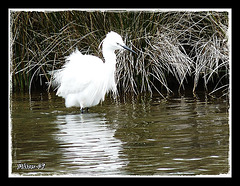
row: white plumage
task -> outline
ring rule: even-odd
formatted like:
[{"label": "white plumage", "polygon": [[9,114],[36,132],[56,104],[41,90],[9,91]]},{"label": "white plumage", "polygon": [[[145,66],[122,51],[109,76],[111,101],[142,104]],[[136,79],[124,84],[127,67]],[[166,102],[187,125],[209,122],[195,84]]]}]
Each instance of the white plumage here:
[{"label": "white plumage", "polygon": [[89,55],[84,55],[76,49],[70,56],[66,57],[66,62],[62,69],[54,71],[53,78],[53,85],[57,87],[57,95],[65,98],[65,103],[66,107],[71,107],[75,106],[81,108],[81,112],[85,108],[91,107],[97,105],[100,101],[104,101],[105,94],[112,91],[115,95],[117,91],[115,79],[116,61],[116,56],[114,52],[115,50],[124,48],[131,51],[135,53],[134,51],[127,47],[125,45],[120,35],[112,31],[107,34],[105,39],[103,41],[102,48],[103,56],[105,60],[104,62],[99,58],[95,56]]}]

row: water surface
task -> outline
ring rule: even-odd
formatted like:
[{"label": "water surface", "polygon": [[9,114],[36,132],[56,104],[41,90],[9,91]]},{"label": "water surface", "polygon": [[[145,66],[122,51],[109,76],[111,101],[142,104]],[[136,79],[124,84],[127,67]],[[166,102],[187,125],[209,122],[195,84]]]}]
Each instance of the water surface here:
[{"label": "water surface", "polygon": [[228,155],[229,145],[228,101],[221,99],[214,99],[204,96],[195,97],[191,96],[179,96],[171,97],[167,101],[155,94],[151,99],[148,95],[118,97],[117,101],[107,97],[104,103],[90,109],[88,113],[81,114],[79,108],[65,108],[63,99],[52,94],[42,93],[34,93],[30,98],[28,94],[13,93],[11,98],[12,146],[12,173],[18,175],[63,175],[84,176],[157,175],[216,175],[228,173],[229,169]]}]

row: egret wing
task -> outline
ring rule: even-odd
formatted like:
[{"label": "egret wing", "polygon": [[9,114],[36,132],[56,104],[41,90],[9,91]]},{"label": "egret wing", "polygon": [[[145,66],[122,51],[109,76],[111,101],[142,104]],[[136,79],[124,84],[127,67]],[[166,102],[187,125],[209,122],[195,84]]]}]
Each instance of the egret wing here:
[{"label": "egret wing", "polygon": [[58,92],[57,90],[57,95],[64,97],[66,97],[68,94],[79,93],[83,92],[86,88],[90,86],[94,83],[96,83],[99,78],[103,64],[102,60],[100,58],[90,55],[83,55],[79,52],[75,52],[68,57],[67,56],[67,61],[66,63],[61,70],[57,73],[55,78],[59,85]]}]

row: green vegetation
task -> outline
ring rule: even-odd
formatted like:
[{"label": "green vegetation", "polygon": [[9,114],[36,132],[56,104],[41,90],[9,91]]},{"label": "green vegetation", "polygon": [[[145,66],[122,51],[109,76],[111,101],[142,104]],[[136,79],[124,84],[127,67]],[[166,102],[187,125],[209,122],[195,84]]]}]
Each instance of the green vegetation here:
[{"label": "green vegetation", "polygon": [[123,92],[133,92],[137,94],[143,92],[150,92],[154,91],[171,93],[174,89],[180,91],[190,87],[194,93],[198,87],[202,88],[211,95],[217,92],[221,92],[224,96],[229,93],[229,60],[228,29],[228,12],[206,11],[195,12],[189,11],[114,11],[60,11],[56,12],[16,11],[10,11],[10,21],[11,35],[10,33],[12,86],[13,90],[29,90],[43,87],[47,89],[45,82],[51,82],[51,75],[47,72],[61,67],[64,63],[64,56],[69,55],[76,47],[83,53],[96,55],[102,58],[101,49],[99,45],[107,33],[112,30],[117,32],[121,35],[128,46],[136,51],[138,55],[127,52],[118,52],[117,70],[116,74],[118,85],[118,89]]}]

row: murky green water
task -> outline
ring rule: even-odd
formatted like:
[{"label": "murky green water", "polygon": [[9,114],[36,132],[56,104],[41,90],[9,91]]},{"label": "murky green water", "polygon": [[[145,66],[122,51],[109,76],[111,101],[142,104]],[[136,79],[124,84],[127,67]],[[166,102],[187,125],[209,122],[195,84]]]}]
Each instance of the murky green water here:
[{"label": "murky green water", "polygon": [[186,96],[174,97],[166,101],[155,95],[151,99],[147,96],[129,97],[120,98],[117,102],[107,97],[103,104],[90,109],[89,113],[81,114],[78,108],[65,108],[63,99],[51,94],[51,100],[46,93],[34,93],[30,99],[28,94],[13,94],[11,103],[12,111],[11,115],[12,121],[12,173],[20,175],[63,175],[86,176],[127,175],[215,175],[228,173],[229,169],[228,155],[229,145],[228,101],[207,99],[203,96],[196,98]]}]

